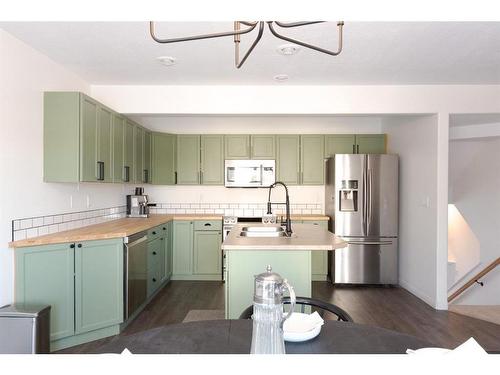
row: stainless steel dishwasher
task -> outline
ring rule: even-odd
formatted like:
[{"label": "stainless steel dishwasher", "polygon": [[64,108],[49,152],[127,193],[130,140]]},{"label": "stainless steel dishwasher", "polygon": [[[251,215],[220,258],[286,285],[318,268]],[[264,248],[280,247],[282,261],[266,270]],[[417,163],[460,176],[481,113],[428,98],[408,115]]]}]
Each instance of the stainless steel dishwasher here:
[{"label": "stainless steel dishwasher", "polygon": [[125,259],[124,264],[124,305],[125,321],[134,314],[139,307],[146,301],[147,297],[147,232],[144,231],[125,238],[124,243],[124,255]]}]

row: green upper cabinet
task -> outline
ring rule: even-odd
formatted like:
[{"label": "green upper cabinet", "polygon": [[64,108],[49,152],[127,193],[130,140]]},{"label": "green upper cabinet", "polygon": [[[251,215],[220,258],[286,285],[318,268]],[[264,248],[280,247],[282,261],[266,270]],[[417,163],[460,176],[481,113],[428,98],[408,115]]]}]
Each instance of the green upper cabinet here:
[{"label": "green upper cabinet", "polygon": [[80,180],[86,182],[94,182],[98,180],[98,166],[97,161],[98,146],[97,142],[98,138],[98,118],[99,106],[97,102],[87,96],[82,94],[81,97],[81,115],[80,138]]},{"label": "green upper cabinet", "polygon": [[173,228],[173,275],[191,275],[193,266],[192,260],[193,246],[193,239],[194,223],[191,221],[174,221]]},{"label": "green upper cabinet", "polygon": [[224,185],[224,137],[221,135],[201,135],[201,184],[210,185]]},{"label": "green upper cabinet", "polygon": [[80,180],[79,171],[79,139],[80,123],[81,119],[80,114],[80,94],[76,92],[44,92],[44,156],[43,160],[44,164],[44,182],[77,182]]},{"label": "green upper cabinet", "polygon": [[191,185],[200,184],[200,135],[177,135],[177,184]]},{"label": "green upper cabinet", "polygon": [[144,179],[145,175],[144,170],[144,129],[136,124],[134,128],[134,142],[135,176],[135,183],[144,183]]},{"label": "green upper cabinet", "polygon": [[147,130],[144,130],[144,182],[147,183],[151,183],[151,149],[151,132]]},{"label": "green upper cabinet", "polygon": [[292,185],[296,185],[300,183],[300,135],[277,135],[276,138],[277,168],[276,180]]},{"label": "green upper cabinet", "polygon": [[331,157],[337,154],[382,154],[386,152],[386,138],[385,134],[360,134],[356,135],[352,134],[335,135],[331,134],[325,136],[325,157]]},{"label": "green upper cabinet", "polygon": [[121,115],[115,113],[112,117],[113,117],[112,139],[113,145],[112,150],[113,148],[113,161],[112,176],[113,182],[125,182],[124,157],[124,142],[125,120]]},{"label": "green upper cabinet", "polygon": [[386,139],[385,134],[366,134],[362,135],[356,135],[356,153],[363,154],[382,154],[386,153]]},{"label": "green upper cabinet", "polygon": [[276,156],[275,149],[276,140],[274,135],[267,135],[261,134],[263,135],[251,135],[251,159],[275,159]]},{"label": "green upper cabinet", "polygon": [[134,131],[135,125],[130,120],[126,119],[125,123],[124,138],[124,182],[135,182],[135,172],[134,149]]},{"label": "green upper cabinet", "polygon": [[97,160],[98,167],[97,176],[98,180],[106,182],[113,182],[113,168],[112,161],[113,147],[112,133],[113,123],[113,112],[109,109],[99,105],[98,112],[98,137]]},{"label": "green upper cabinet", "polygon": [[70,336],[74,334],[74,249],[69,243],[52,245],[28,247],[15,250],[15,262],[16,266],[15,279],[15,302],[22,304],[44,304],[51,305],[50,324],[50,339],[55,340]]},{"label": "green upper cabinet", "polygon": [[301,135],[301,184],[306,185],[320,185],[324,184],[324,169],[325,165],[324,160],[324,135]]},{"label": "green upper cabinet", "polygon": [[121,323],[124,315],[123,306],[123,242],[121,238],[108,240],[89,241],[78,243],[75,249],[75,333],[87,332]]},{"label": "green upper cabinet", "polygon": [[350,154],[355,153],[355,144],[356,142],[355,135],[351,134],[329,134],[325,135],[325,139],[324,156],[328,158],[328,157],[332,157],[336,154]]},{"label": "green upper cabinet", "polygon": [[233,135],[226,135],[224,138],[224,155],[225,159],[250,159],[250,135]]},{"label": "green upper cabinet", "polygon": [[152,158],[151,183],[161,185],[175,185],[175,174],[176,167],[175,163],[176,155],[176,136],[171,134],[159,133],[152,133]]}]

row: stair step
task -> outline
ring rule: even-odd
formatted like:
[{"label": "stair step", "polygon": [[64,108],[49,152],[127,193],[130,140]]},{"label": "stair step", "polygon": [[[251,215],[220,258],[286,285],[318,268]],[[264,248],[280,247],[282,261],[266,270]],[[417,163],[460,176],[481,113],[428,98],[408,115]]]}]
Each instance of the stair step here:
[{"label": "stair step", "polygon": [[453,305],[449,305],[449,310],[462,315],[469,316],[474,318],[483,320],[500,325],[500,306],[496,305]]}]

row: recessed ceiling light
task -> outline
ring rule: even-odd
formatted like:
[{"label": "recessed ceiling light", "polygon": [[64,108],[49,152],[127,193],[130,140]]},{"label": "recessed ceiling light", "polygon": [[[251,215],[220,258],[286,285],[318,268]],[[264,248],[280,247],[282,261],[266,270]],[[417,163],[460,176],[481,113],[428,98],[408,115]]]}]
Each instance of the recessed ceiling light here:
[{"label": "recessed ceiling light", "polygon": [[176,58],[169,56],[161,56],[156,58],[162,65],[167,66],[171,66],[175,65],[177,61]]},{"label": "recessed ceiling light", "polygon": [[279,82],[283,82],[288,80],[289,78],[290,77],[286,74],[279,74],[273,77],[275,81]]},{"label": "recessed ceiling light", "polygon": [[285,44],[278,46],[277,51],[277,52],[286,56],[293,55],[299,52],[300,48],[300,47],[294,44]]}]

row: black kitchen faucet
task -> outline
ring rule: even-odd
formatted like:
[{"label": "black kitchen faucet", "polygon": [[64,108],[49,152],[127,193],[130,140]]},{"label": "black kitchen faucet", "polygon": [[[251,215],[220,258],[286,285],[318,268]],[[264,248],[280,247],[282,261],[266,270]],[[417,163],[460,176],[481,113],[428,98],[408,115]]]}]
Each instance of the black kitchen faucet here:
[{"label": "black kitchen faucet", "polygon": [[272,214],[271,207],[271,190],[277,185],[281,185],[285,188],[286,196],[286,230],[285,230],[288,237],[290,237],[292,233],[291,225],[290,212],[290,206],[288,190],[286,184],[280,181],[276,181],[276,182],[270,185],[269,187],[269,191],[267,207],[267,214],[270,215]]}]

